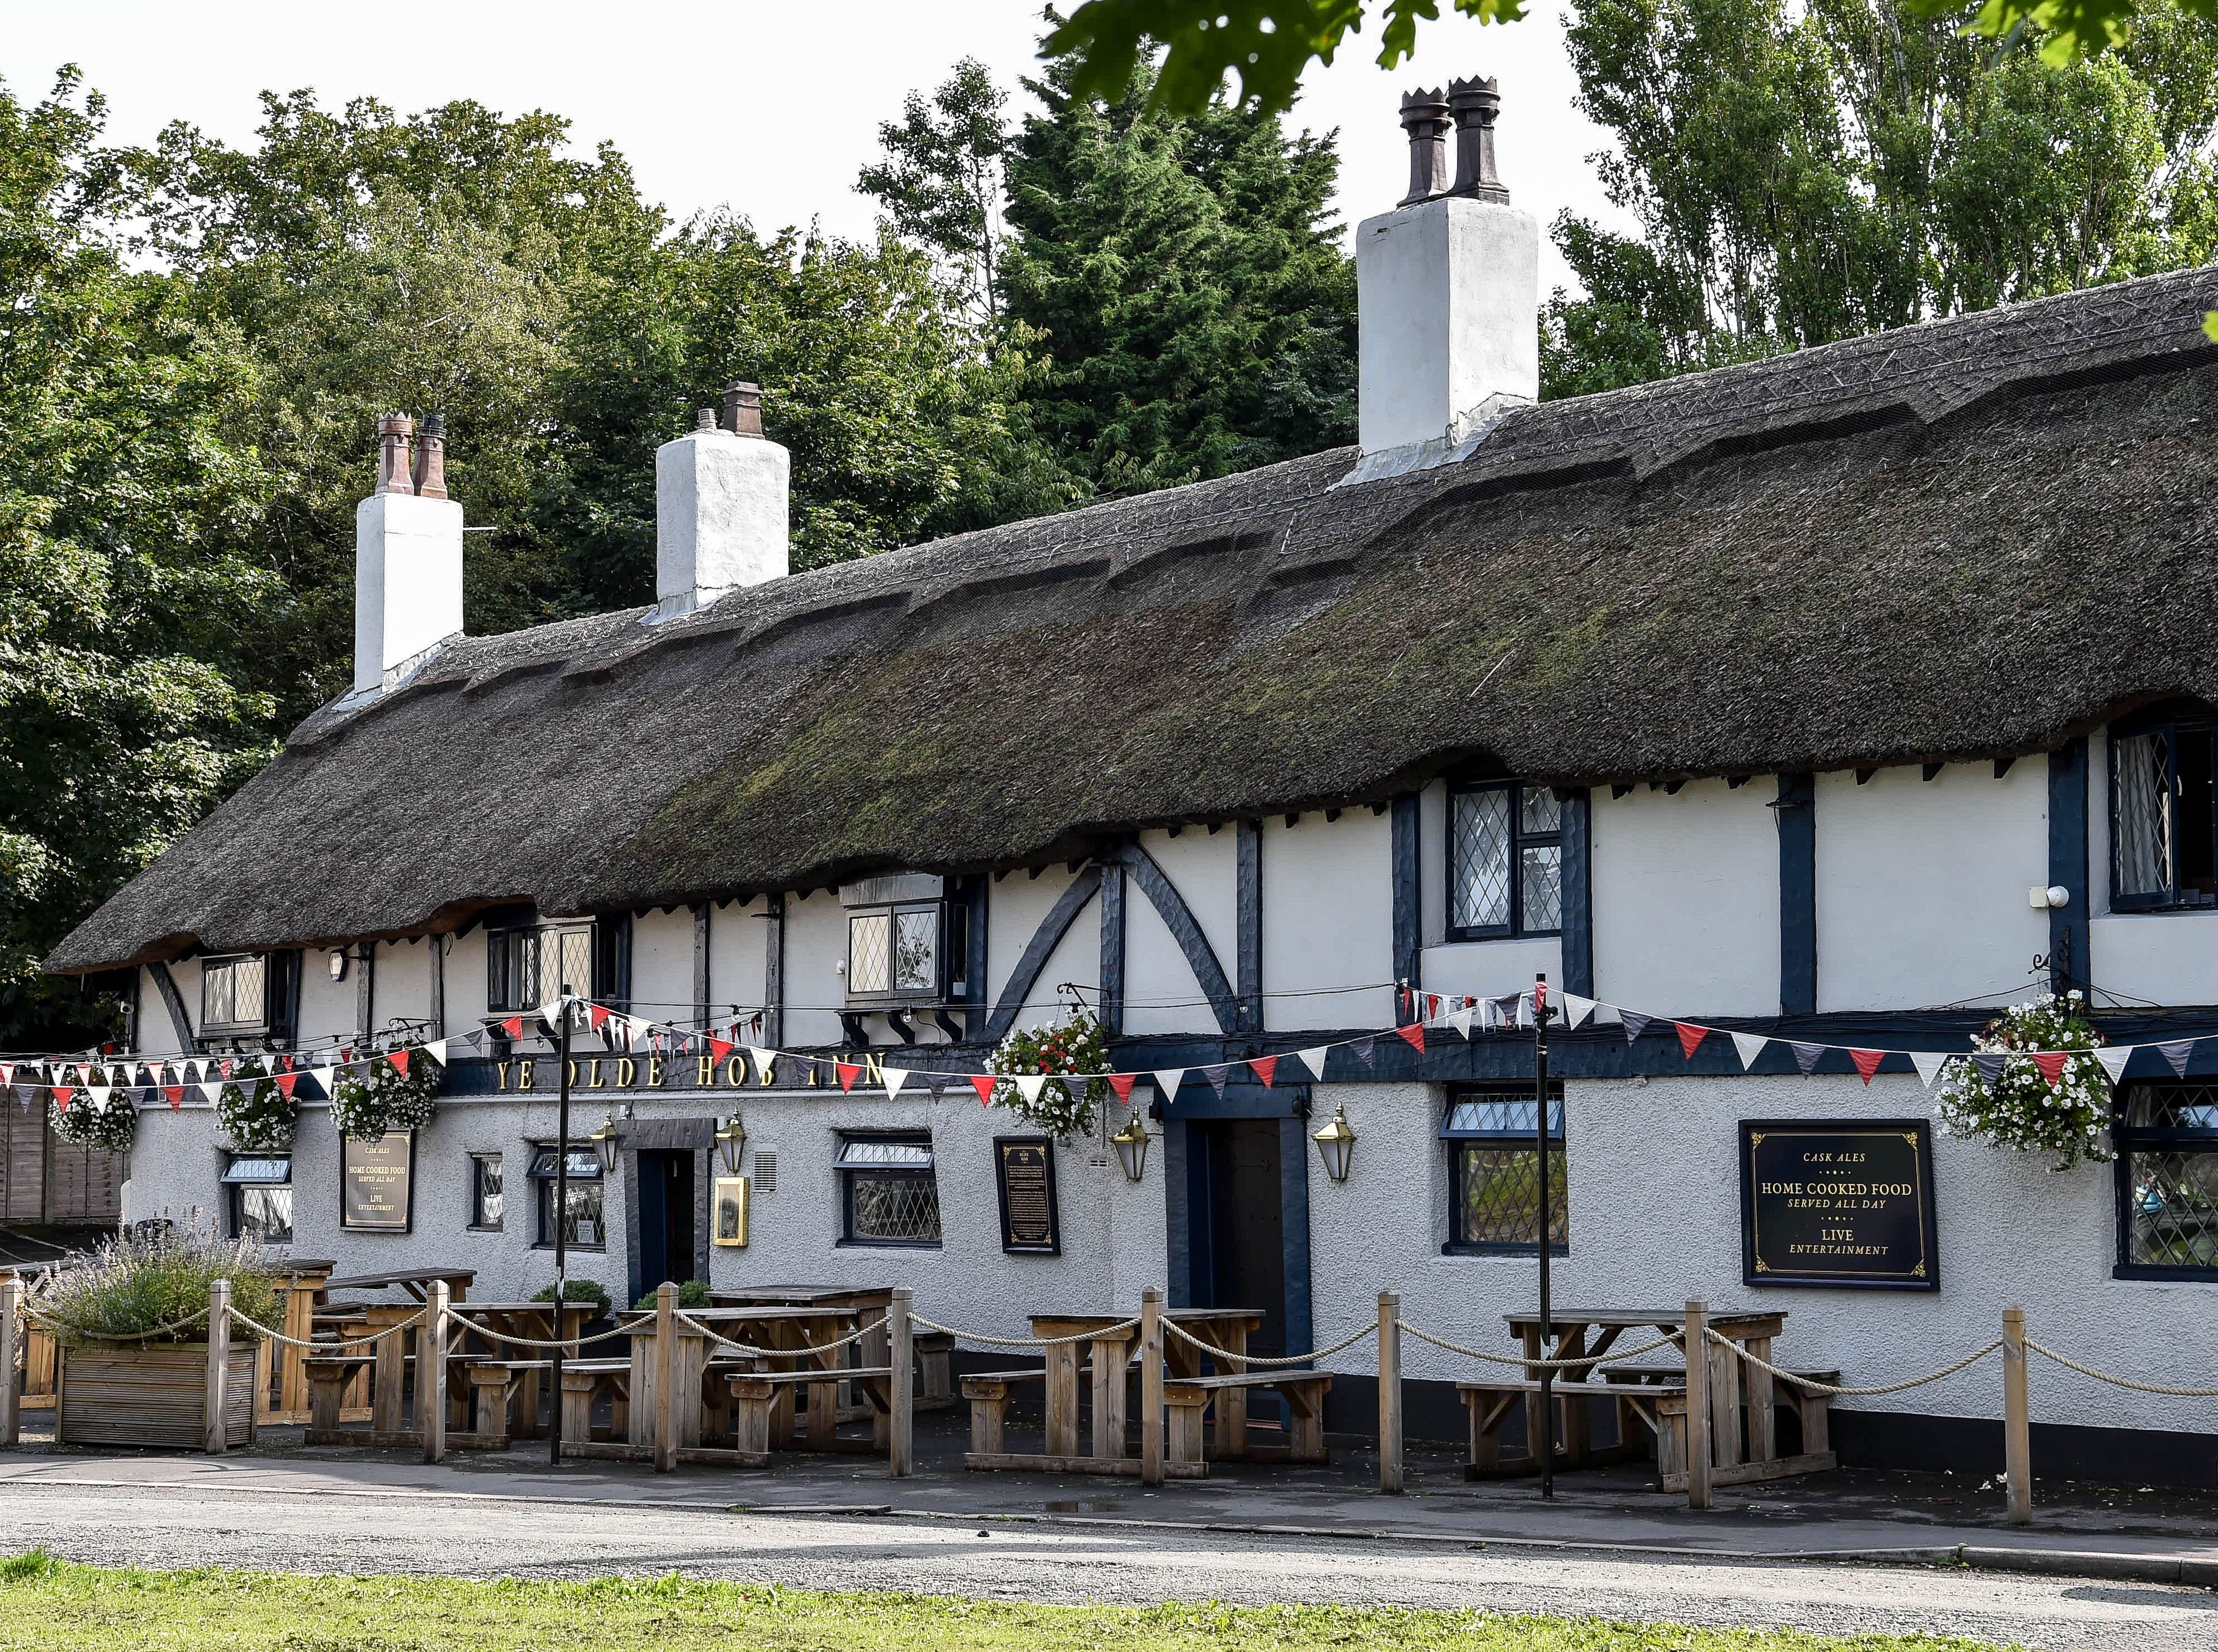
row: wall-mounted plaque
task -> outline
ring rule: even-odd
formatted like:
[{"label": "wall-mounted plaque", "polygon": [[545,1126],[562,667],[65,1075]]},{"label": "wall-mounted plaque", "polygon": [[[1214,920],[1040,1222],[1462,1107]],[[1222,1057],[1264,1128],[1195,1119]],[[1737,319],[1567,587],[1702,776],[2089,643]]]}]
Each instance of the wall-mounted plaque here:
[{"label": "wall-mounted plaque", "polygon": [[396,1130],[373,1142],[343,1138],[341,1186],[343,1226],[345,1229],[409,1233],[412,1217],[412,1132]]},{"label": "wall-mounted plaque", "polygon": [[1844,1286],[1932,1291],[1940,1288],[1930,1124],[1925,1121],[1803,1120],[1740,1123],[1740,1163],[1744,1283],[1753,1285]]},{"label": "wall-mounted plaque", "polygon": [[750,1179],[744,1176],[718,1176],[714,1181],[713,1243],[718,1247],[745,1247],[748,1242]]},{"label": "wall-mounted plaque", "polygon": [[994,1137],[994,1145],[1004,1252],[1008,1253],[1060,1255],[1059,1225],[1051,1138],[1045,1136]]}]

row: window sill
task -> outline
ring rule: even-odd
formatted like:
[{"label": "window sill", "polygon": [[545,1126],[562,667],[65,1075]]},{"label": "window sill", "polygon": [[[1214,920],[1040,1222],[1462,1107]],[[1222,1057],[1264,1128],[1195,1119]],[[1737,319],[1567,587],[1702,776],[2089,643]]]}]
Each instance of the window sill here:
[{"label": "window sill", "polygon": [[497,1225],[489,1226],[476,1224],[466,1224],[466,1232],[482,1234],[499,1234],[505,1231],[504,1226]]},{"label": "window sill", "polygon": [[[1450,1241],[1440,1247],[1440,1254],[1454,1256],[1515,1256],[1538,1258],[1540,1247],[1536,1243],[1480,1243]],[[1548,1248],[1551,1257],[1568,1257],[1569,1250],[1568,1243],[1552,1243]]]},{"label": "window sill", "polygon": [[920,1250],[939,1250],[944,1248],[944,1241],[904,1241],[888,1239],[861,1239],[844,1238],[834,1242],[838,1248]]},{"label": "window sill", "polygon": [[2119,1264],[2113,1266],[2112,1278],[2118,1280],[2142,1281],[2176,1284],[2218,1283],[2218,1267],[2164,1266],[2153,1265]]},{"label": "window sill", "polygon": [[[605,1253],[607,1247],[604,1244],[589,1245],[573,1243],[564,1247],[566,1254]],[[535,1241],[530,1249],[551,1253],[557,1248],[552,1241]]]}]

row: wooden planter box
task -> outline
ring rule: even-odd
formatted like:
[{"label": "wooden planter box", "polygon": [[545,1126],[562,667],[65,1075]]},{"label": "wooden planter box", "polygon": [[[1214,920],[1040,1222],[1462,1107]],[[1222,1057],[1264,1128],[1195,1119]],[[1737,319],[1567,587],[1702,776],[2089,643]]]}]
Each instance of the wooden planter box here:
[{"label": "wooden planter box", "polygon": [[[58,1444],[155,1447],[197,1451],[206,1449],[208,1346],[197,1344],[112,1345],[61,1350],[57,1385],[55,1436]],[[255,1439],[256,1346],[241,1340],[228,1348],[225,1398],[226,1445],[245,1446]]]}]

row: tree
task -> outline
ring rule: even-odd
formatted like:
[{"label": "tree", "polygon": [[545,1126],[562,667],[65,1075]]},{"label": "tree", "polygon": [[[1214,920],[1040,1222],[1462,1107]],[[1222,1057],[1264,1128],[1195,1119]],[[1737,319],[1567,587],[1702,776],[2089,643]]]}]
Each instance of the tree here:
[{"label": "tree", "polygon": [[995,261],[1001,233],[1002,166],[1009,135],[1003,113],[1008,95],[994,84],[983,64],[966,57],[929,100],[913,90],[905,99],[903,121],[880,124],[881,160],[863,169],[857,188],[879,201],[895,234],[933,255],[957,302],[982,330],[990,327],[999,311]]},{"label": "tree", "polygon": [[1112,100],[1081,97],[1058,75],[1030,85],[1044,109],[1025,119],[1008,154],[1010,242],[1004,255],[1002,288],[1007,319],[1029,330],[1045,363],[1046,379],[1024,399],[1028,426],[1097,492],[1120,494],[1239,470],[1352,441],[1354,429],[1354,287],[1352,263],[1339,250],[1329,201],[1339,164],[1332,136],[1287,138],[1276,119],[1215,104],[1186,121],[1151,113],[1144,72]]}]

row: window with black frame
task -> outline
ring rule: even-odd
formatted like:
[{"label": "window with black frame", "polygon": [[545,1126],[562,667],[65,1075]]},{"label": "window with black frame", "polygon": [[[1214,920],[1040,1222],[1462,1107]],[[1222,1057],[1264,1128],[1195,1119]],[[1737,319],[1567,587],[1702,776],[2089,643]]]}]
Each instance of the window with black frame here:
[{"label": "window with black frame", "polygon": [[595,928],[590,920],[493,930],[488,933],[488,1010],[503,1014],[537,1008],[557,999],[566,983],[573,992],[594,995],[601,989],[595,974]]},{"label": "window with black frame", "polygon": [[220,956],[203,958],[201,968],[201,999],[199,1036],[203,1041],[252,1041],[282,1036],[289,1028],[298,954],[282,952]]},{"label": "window with black frame", "polygon": [[849,1002],[937,1002],[962,996],[966,978],[967,926],[951,919],[951,903],[936,900],[848,908],[848,948],[846,987]]},{"label": "window with black frame", "polygon": [[[606,1246],[603,1172],[597,1152],[573,1146],[568,1154],[565,1244],[569,1249],[603,1250]],[[555,1245],[558,1156],[553,1145],[536,1144],[528,1176],[536,1189],[536,1224],[535,1245],[550,1249]]]},{"label": "window with black frame", "polygon": [[842,1185],[842,1241],[843,1244],[937,1247],[941,1243],[941,1221],[931,1137],[920,1134],[843,1135],[836,1166]]},{"label": "window with black frame", "polygon": [[1563,804],[1552,788],[1505,781],[1451,787],[1447,799],[1447,938],[1459,941],[1561,932]]},{"label": "window with black frame", "polygon": [[252,1238],[266,1245],[289,1245],[293,1240],[293,1191],[290,1182],[291,1159],[287,1154],[241,1155],[231,1158],[222,1176],[230,1234],[235,1238]]},{"label": "window with black frame", "polygon": [[2218,1279],[2218,1084],[2190,1082],[2130,1084],[2121,1090],[2114,1129],[2119,1208],[2117,1277]]},{"label": "window with black frame", "polygon": [[2110,739],[2111,832],[2111,906],[2119,912],[2206,907],[2218,904],[2218,789],[2214,789],[2214,716],[2193,703],[2173,702],[2114,725]]},{"label": "window with black frame", "polygon": [[[1452,1092],[1440,1131],[1449,1160],[1449,1219],[1444,1254],[1537,1253],[1540,1240],[1539,1147],[1535,1129],[1537,1107],[1531,1088],[1463,1088]],[[1551,1252],[1565,1253],[1568,1247],[1568,1210],[1562,1092],[1555,1087],[1549,1105],[1549,1203]]]},{"label": "window with black frame", "polygon": [[500,1231],[504,1226],[503,1185],[503,1158],[499,1153],[486,1153],[470,1155],[471,1228],[481,1231]]}]

